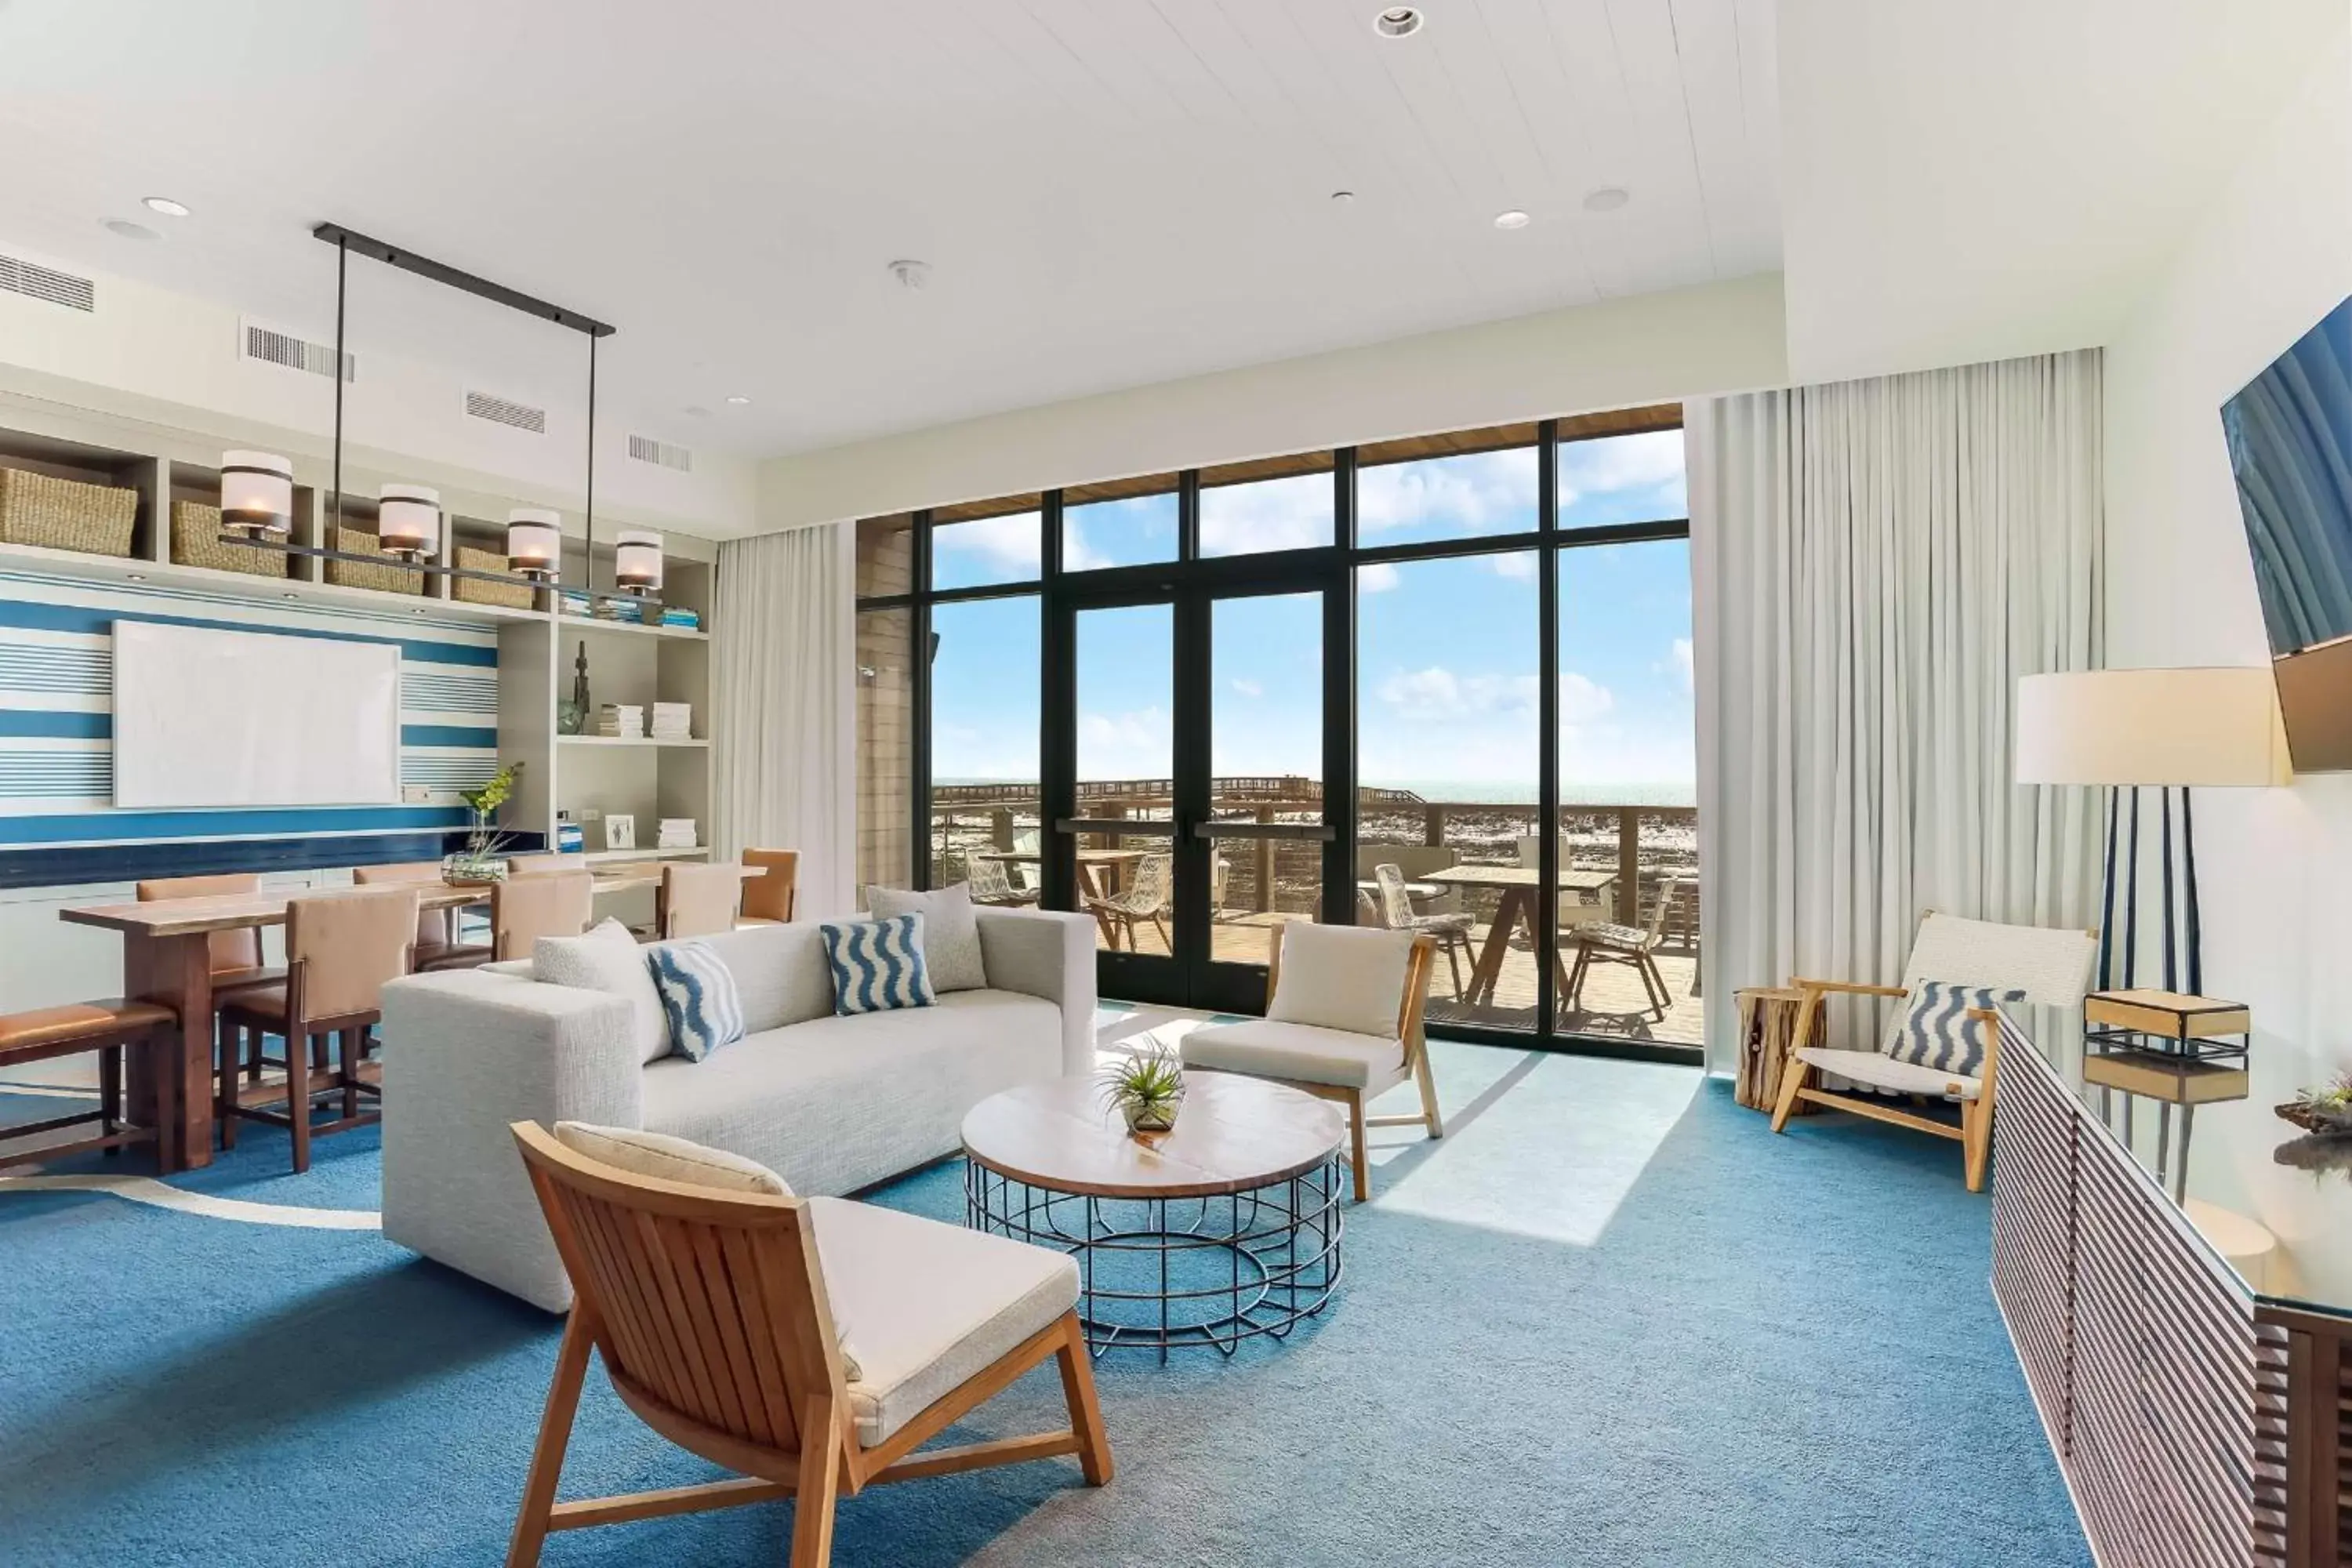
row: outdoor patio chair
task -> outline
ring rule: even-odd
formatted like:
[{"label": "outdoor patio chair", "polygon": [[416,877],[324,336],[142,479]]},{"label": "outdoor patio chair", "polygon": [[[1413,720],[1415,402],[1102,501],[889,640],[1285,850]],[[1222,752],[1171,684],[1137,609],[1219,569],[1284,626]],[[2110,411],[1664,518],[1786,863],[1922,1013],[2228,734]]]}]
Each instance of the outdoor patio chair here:
[{"label": "outdoor patio chair", "polygon": [[[748,1160],[662,1136],[560,1122],[553,1134],[529,1121],[509,1127],[576,1296],[560,1345],[507,1561],[510,1568],[533,1568],[549,1532],[793,1499],[791,1568],[821,1568],[830,1562],[836,1501],[871,1486],[1066,1455],[1077,1457],[1087,1485],[1108,1484],[1113,1464],[1076,1305],[1078,1268],[1060,1252],[848,1199],[793,1197],[773,1173]],[[559,1502],[556,1492],[593,1348],[622,1405],[658,1435],[735,1477],[623,1496]],[[1045,1362],[1057,1363],[1068,1426],[929,1449],[921,1446]]]},{"label": "outdoor patio chair", "polygon": [[1375,868],[1374,875],[1381,897],[1382,922],[1387,928],[1427,936],[1445,952],[1456,1002],[1463,1001],[1465,994],[1461,959],[1469,954],[1474,917],[1467,911],[1428,915],[1414,912],[1403,872],[1396,863],[1382,863]]},{"label": "outdoor patio chair", "polygon": [[1158,930],[1165,949],[1173,952],[1165,919],[1171,894],[1173,857],[1168,854],[1149,854],[1139,858],[1131,880],[1123,891],[1106,897],[1087,897],[1085,900],[1087,910],[1095,914],[1116,950],[1123,932],[1128,952],[1136,951],[1137,924],[1148,919]]},{"label": "outdoor patio chair", "polygon": [[[1800,1100],[1828,1106],[1962,1142],[1967,1188],[1981,1192],[1989,1165],[2001,1025],[1994,1001],[2006,999],[2071,1011],[2081,1007],[2098,950],[2096,932],[1979,921],[1930,911],[1923,917],[1899,987],[1792,977],[1789,988],[1803,992],[1799,1005],[1800,1028],[1773,1117],[1772,1130],[1783,1133]],[[1827,1049],[1812,1040],[1818,1005],[1828,994],[1906,998],[1874,1050]],[[1935,1097],[1958,1105],[1958,1124],[1896,1109],[1878,1096],[1835,1093],[1820,1085],[1825,1073],[1886,1094]]]},{"label": "outdoor patio chair", "polygon": [[1606,923],[1580,924],[1562,932],[1562,941],[1574,949],[1575,956],[1561,994],[1563,1008],[1580,1008],[1582,987],[1591,967],[1596,963],[1624,965],[1636,970],[1658,1022],[1665,1020],[1674,998],[1654,958],[1654,952],[1662,944],[1664,922],[1674,900],[1677,879],[1668,879],[1662,883],[1648,928]]},{"label": "outdoor patio chair", "polygon": [[1036,889],[1014,886],[1008,873],[1005,862],[997,859],[974,857],[968,861],[970,898],[974,904],[999,907],[1031,905],[1038,901]]}]

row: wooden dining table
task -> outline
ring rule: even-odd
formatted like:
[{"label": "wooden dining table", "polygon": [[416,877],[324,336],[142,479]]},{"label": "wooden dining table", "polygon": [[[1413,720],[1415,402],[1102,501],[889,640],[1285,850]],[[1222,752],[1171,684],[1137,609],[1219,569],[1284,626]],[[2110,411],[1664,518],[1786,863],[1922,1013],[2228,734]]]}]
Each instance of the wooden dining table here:
[{"label": "wooden dining table", "polygon": [[[1533,867],[1475,865],[1458,865],[1420,874],[1416,880],[1450,888],[1493,889],[1499,894],[1496,914],[1475,963],[1464,1002],[1475,1005],[1490,1005],[1514,928],[1524,924],[1531,948],[1537,941],[1536,899],[1540,884],[1540,870]],[[1562,867],[1555,874],[1556,891],[1604,895],[1618,880],[1614,870],[1587,870]],[[1558,953],[1553,954],[1558,994],[1565,994],[1565,973]]]},{"label": "wooden dining table", "polygon": [[[176,1133],[170,1170],[200,1168],[211,1163],[215,1119],[211,1088],[215,1047],[209,935],[215,931],[282,926],[292,901],[344,897],[367,889],[329,888],[72,907],[58,911],[65,922],[119,931],[124,943],[123,995],[171,1005],[181,1019],[178,1051],[138,1054],[128,1089],[131,1112],[156,1126],[167,1119]],[[659,886],[661,864],[648,860],[593,867],[594,890],[599,896]],[[456,910],[488,901],[488,887],[414,883],[424,910]],[[758,868],[737,868],[746,878],[761,874]]]}]

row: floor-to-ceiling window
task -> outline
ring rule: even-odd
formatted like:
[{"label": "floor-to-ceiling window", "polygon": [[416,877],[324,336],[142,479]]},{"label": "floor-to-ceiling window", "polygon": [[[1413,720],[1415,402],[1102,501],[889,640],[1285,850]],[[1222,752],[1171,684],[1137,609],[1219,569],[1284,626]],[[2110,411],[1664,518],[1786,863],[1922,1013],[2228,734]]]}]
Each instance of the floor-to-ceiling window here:
[{"label": "floor-to-ceiling window", "polygon": [[860,863],[872,880],[970,881],[990,899],[1092,911],[1107,990],[1170,964],[1218,965],[1261,965],[1282,922],[1310,918],[1414,925],[1444,944],[1429,1015],[1440,1030],[1546,1044],[1587,1039],[1695,1047],[1698,907],[1687,536],[1678,410],[1668,407],[1465,432],[1083,486],[868,521],[860,527]]}]

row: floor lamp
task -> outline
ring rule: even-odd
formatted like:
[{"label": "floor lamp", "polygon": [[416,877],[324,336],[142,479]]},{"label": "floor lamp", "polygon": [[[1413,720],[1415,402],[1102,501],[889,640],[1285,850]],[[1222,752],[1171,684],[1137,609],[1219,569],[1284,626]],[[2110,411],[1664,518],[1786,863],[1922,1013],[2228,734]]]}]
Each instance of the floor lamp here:
[{"label": "floor lamp", "polygon": [[2202,994],[2201,940],[2191,788],[2285,784],[2291,777],[2272,670],[2262,667],[2106,670],[2031,675],[2019,681],[2015,778],[2019,784],[2107,786],[2098,984],[2102,990],[2116,985],[2114,941],[2121,896],[2121,986],[2136,984],[2140,900],[2142,789],[2160,790],[2157,845],[2159,861],[2163,989]]}]

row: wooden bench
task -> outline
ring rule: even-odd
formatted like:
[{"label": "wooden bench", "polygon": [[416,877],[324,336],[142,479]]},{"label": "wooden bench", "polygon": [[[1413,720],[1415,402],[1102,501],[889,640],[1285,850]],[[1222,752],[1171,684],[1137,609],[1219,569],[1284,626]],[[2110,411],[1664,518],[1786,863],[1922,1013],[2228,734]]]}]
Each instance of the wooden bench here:
[{"label": "wooden bench", "polygon": [[[0,1016],[0,1072],[36,1061],[91,1051],[100,1053],[100,1109],[26,1124],[0,1127],[0,1144],[95,1122],[100,1135],[67,1142],[47,1142],[16,1153],[0,1150],[0,1169],[142,1142],[157,1143],[159,1169],[173,1169],[172,1130],[179,1124],[175,1107],[161,1105],[142,1110],[146,1124],[126,1125],[123,1114],[126,1051],[173,1047],[178,1044],[178,1017],[172,1008],[152,1002],[114,998],[53,1006]],[[149,1074],[162,1097],[171,1094],[175,1075],[161,1070]]]}]

